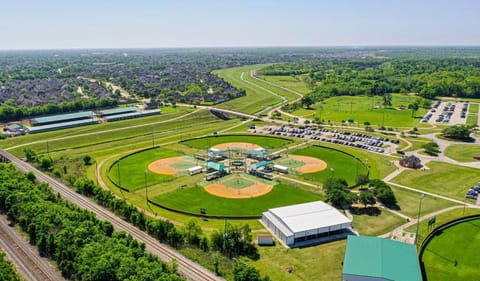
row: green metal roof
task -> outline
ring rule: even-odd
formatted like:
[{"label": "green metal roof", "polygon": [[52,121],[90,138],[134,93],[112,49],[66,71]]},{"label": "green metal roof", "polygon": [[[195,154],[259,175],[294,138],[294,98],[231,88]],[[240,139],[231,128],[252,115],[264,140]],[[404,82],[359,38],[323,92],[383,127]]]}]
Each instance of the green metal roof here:
[{"label": "green metal roof", "polygon": [[31,119],[31,122],[37,124],[42,124],[46,123],[59,122],[77,119],[86,118],[90,118],[94,115],[92,111],[86,111],[84,112],[79,112],[66,114],[54,115],[42,117],[35,118]]},{"label": "green metal roof", "polygon": [[225,168],[229,168],[227,166],[219,163],[213,162],[208,162],[204,165],[208,168],[213,169],[217,171],[221,171],[227,169]]},{"label": "green metal roof", "polygon": [[257,170],[258,169],[262,167],[264,167],[269,165],[272,163],[269,161],[262,161],[257,163],[256,163],[249,166],[249,168]]},{"label": "green metal roof", "polygon": [[119,114],[124,113],[133,112],[138,110],[138,108],[134,106],[129,106],[131,107],[125,107],[110,109],[105,110],[101,110],[100,113],[102,116],[109,115]]},{"label": "green metal roof", "polygon": [[[414,245],[383,238],[360,236],[352,236],[347,237],[347,244],[343,267],[343,274],[370,277],[383,278],[388,280],[403,281],[422,281],[420,270],[418,256]],[[344,275],[344,280],[347,280]]]}]

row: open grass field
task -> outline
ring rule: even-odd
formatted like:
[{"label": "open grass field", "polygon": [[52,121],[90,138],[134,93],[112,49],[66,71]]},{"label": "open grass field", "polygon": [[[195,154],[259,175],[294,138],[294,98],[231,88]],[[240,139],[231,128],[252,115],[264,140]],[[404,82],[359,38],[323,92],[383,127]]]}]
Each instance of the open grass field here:
[{"label": "open grass field", "polygon": [[471,125],[473,126],[478,125],[478,115],[470,114],[467,117],[466,123],[467,125]]},{"label": "open grass field", "polygon": [[407,106],[415,100],[420,99],[420,97],[398,94],[392,94],[392,108],[382,108],[382,97],[376,96],[372,97],[362,96],[342,96],[330,98],[326,100],[321,104],[316,104],[312,106],[313,110],[300,109],[293,112],[292,114],[300,116],[307,116],[312,117],[313,113],[317,117],[326,121],[339,122],[353,119],[360,124],[368,122],[372,125],[390,127],[422,127],[429,126],[419,122],[421,116],[425,115],[426,109],[420,108],[416,113],[417,118],[412,118],[412,111],[407,109],[403,110],[396,109],[399,105]]},{"label": "open grass field", "polygon": [[110,179],[117,184],[131,191],[134,191],[145,187],[145,171],[147,171],[146,180],[147,187],[153,185],[163,182],[171,181],[175,179],[175,177],[170,175],[164,175],[148,171],[148,165],[157,160],[169,157],[181,156],[181,154],[164,148],[157,148],[137,153],[122,159],[111,167],[109,174]]},{"label": "open grass field", "polygon": [[298,75],[293,77],[291,76],[276,76],[262,75],[258,77],[260,78],[270,82],[274,83],[283,87],[291,89],[303,94],[306,94],[311,92],[312,91],[308,89],[307,84],[302,81],[303,75]]},{"label": "open grass field", "polygon": [[[301,175],[301,177],[305,177],[322,183],[332,177],[345,179],[351,185],[355,184],[355,178],[357,174],[366,174],[367,170],[366,169],[359,160],[352,156],[342,152],[324,147],[318,146],[312,146],[291,153],[295,155],[301,155],[313,157],[323,160],[327,163],[327,169],[320,172],[318,172]],[[334,169],[332,173],[332,168]]]},{"label": "open grass field", "polygon": [[477,103],[473,103],[469,105],[468,113],[469,111],[469,113],[478,114],[479,112],[479,104]]},{"label": "open grass field", "polygon": [[221,136],[207,137],[183,141],[182,144],[186,145],[190,147],[198,149],[202,149],[209,148],[216,145],[224,143],[239,142],[243,142],[256,144],[264,148],[275,149],[283,147],[293,142],[291,140],[284,138],[273,137],[253,135],[219,135]]},{"label": "open grass field", "polygon": [[[421,193],[416,192],[397,187],[392,185],[391,187],[394,193],[397,200],[397,204],[400,208],[398,211],[412,218],[417,218],[418,211],[418,207],[420,199]],[[457,205],[454,203],[446,200],[426,195],[425,196],[422,201],[421,216],[446,208]]]},{"label": "open grass field", "polygon": [[203,187],[198,186],[185,188],[155,197],[153,201],[170,208],[198,214],[201,207],[207,209],[207,215],[244,216],[259,216],[263,212],[271,208],[314,201],[323,200],[323,197],[318,194],[280,184],[275,186],[271,192],[265,195],[259,197],[248,199],[229,199],[214,196],[205,191]]},{"label": "open grass field", "polygon": [[427,170],[405,170],[392,180],[392,182],[423,190],[429,192],[446,196],[460,200],[463,200],[466,192],[469,188],[480,181],[480,170],[475,168],[463,167],[446,163],[432,161],[426,165],[430,168]]},{"label": "open grass field", "polygon": [[461,162],[470,162],[479,161],[472,158],[475,157],[480,157],[480,145],[450,145],[445,151],[445,155],[450,158]]},{"label": "open grass field", "polygon": [[478,280],[479,274],[479,266],[478,254],[480,251],[480,219],[460,223],[445,230],[439,235],[432,239],[426,247],[422,260],[424,262],[427,281],[473,280]]},{"label": "open grass field", "polygon": [[423,138],[415,137],[403,137],[407,140],[413,145],[408,148],[403,150],[408,152],[410,151],[414,151],[422,148],[422,146],[430,142],[431,142],[431,140]]},{"label": "open grass field", "polygon": [[221,104],[217,107],[234,110],[251,114],[258,112],[265,108],[281,103],[283,100],[279,97],[271,94],[264,90],[246,82],[241,79],[242,73],[245,80],[251,71],[262,67],[262,65],[256,65],[252,66],[246,66],[224,69],[213,71],[213,73],[232,84],[235,87],[239,89],[244,89],[246,92],[246,96],[239,98]]},{"label": "open grass field", "polygon": [[384,234],[389,232],[396,227],[400,226],[401,224],[406,223],[405,219],[398,216],[390,212],[381,209],[377,209],[379,213],[372,212],[370,215],[368,212],[364,212],[360,206],[357,213],[354,209],[352,209],[353,219],[353,224],[354,228],[360,235],[375,236]]},{"label": "open grass field", "polygon": [[[272,281],[280,280],[285,281],[310,280],[322,281],[341,280],[342,266],[342,262],[345,254],[346,240],[341,240],[304,248],[287,249],[280,245],[269,247],[259,247],[260,259],[256,261],[247,260],[247,262],[259,269],[262,274],[266,274],[270,277]],[[286,272],[289,268],[292,269],[291,273]]]}]

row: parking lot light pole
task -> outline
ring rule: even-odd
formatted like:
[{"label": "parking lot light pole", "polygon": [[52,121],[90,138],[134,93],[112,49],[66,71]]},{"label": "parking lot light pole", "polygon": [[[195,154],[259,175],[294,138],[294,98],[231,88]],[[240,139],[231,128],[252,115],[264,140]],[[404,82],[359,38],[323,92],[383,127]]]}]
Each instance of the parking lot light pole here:
[{"label": "parking lot light pole", "polygon": [[414,243],[416,245],[418,241],[418,235],[419,229],[420,217],[422,201],[425,196],[425,195],[423,192],[420,197],[419,207],[418,211],[417,222],[415,238]]}]

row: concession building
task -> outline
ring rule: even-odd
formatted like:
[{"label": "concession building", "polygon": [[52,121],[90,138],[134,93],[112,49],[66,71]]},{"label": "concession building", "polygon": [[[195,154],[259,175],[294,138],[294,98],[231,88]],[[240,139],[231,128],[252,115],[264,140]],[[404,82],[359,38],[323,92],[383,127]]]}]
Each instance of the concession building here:
[{"label": "concession building", "polygon": [[262,214],[262,223],[267,226],[274,235],[288,247],[297,247],[322,242],[328,240],[341,238],[351,233],[350,229],[352,225],[351,220],[346,217],[335,208],[321,201],[306,203],[288,206],[270,209]]}]

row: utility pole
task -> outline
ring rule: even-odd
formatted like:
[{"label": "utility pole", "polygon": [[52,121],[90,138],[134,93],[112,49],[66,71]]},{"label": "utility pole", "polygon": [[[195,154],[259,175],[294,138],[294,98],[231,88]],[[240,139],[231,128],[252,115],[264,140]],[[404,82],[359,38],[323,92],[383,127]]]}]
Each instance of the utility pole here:
[{"label": "utility pole", "polygon": [[50,154],[49,151],[50,153],[49,146],[49,142],[47,139],[46,144],[47,150],[47,154],[50,158]]},{"label": "utility pole", "polygon": [[420,221],[420,217],[422,201],[425,195],[423,192],[420,197],[419,207],[418,212],[417,222],[416,231],[415,237],[414,244],[417,245],[418,239],[419,225]]}]

